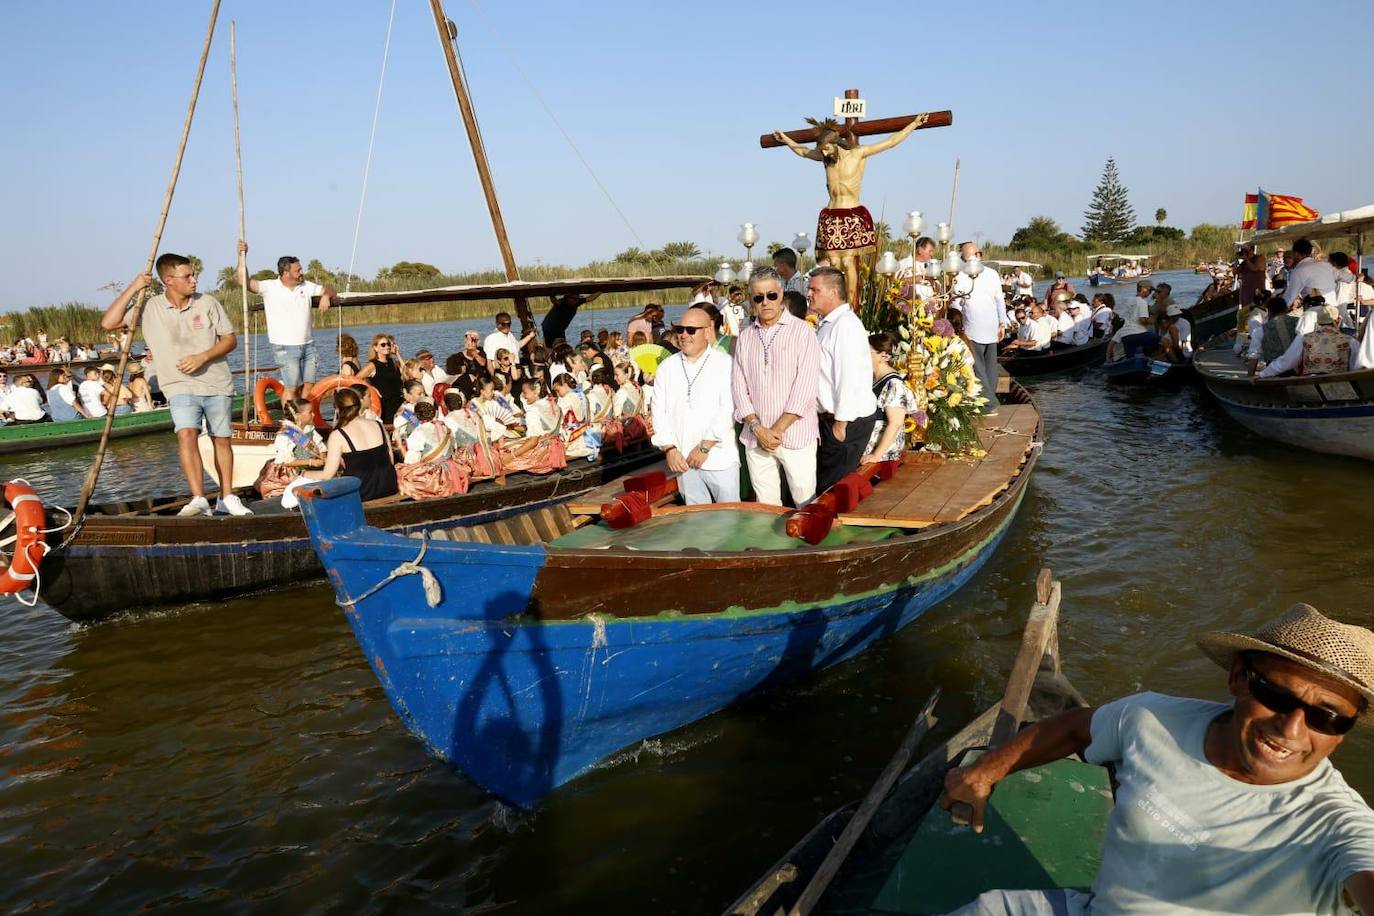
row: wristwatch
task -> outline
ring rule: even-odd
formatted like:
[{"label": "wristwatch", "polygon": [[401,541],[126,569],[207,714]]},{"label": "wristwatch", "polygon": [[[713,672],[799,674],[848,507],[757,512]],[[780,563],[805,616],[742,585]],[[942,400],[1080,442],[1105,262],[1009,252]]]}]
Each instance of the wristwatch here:
[{"label": "wristwatch", "polygon": [[759,419],[756,418],[748,422],[748,430],[752,433],[756,432],[756,431],[762,424]]},{"label": "wristwatch", "polygon": [[704,455],[709,455],[710,449],[703,444],[698,444],[697,450]]}]

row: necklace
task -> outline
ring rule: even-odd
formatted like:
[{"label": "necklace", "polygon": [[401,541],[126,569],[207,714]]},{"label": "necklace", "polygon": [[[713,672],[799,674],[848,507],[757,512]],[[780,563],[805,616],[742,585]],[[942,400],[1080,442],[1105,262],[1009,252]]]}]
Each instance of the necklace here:
[{"label": "necklace", "polygon": [[770,333],[765,337],[762,325],[758,325],[761,345],[763,351],[764,363],[765,368],[769,366],[770,362],[770,349],[782,325],[782,321],[780,320],[775,323]]},{"label": "necklace", "polygon": [[693,387],[699,379],[711,354],[709,349],[703,353],[699,361],[699,365],[695,375],[689,375],[687,367],[687,359],[684,357],[681,363],[687,387],[687,401],[690,407],[692,403],[692,391]]}]

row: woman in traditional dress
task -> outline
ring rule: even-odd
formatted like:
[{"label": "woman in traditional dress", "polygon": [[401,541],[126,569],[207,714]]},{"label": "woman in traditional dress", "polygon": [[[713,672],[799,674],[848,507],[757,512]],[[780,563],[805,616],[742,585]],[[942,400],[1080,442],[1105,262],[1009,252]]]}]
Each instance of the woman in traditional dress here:
[{"label": "woman in traditional dress", "polygon": [[900,459],[906,447],[906,417],[918,409],[917,399],[902,377],[891,365],[898,341],[890,334],[885,332],[869,336],[870,351],[873,379],[873,391],[883,416],[873,429],[861,464]]},{"label": "woman in traditional dress", "polygon": [[314,405],[307,398],[289,401],[281,427],[274,441],[274,458],[265,463],[254,486],[264,499],[270,499],[281,494],[291,482],[299,476],[303,469],[324,467],[326,447],[324,441],[313,426]]},{"label": "woman in traditional dress", "polygon": [[403,401],[393,417],[392,441],[402,456],[406,456],[406,440],[419,422],[414,407],[421,399],[425,397],[423,383],[416,379],[405,383],[403,390]]},{"label": "woman in traditional dress", "polygon": [[445,422],[437,417],[437,406],[430,398],[422,397],[412,406],[416,421],[404,444],[405,460],[396,469],[400,494],[415,499],[436,498],[466,493],[469,485],[468,467],[453,460],[453,436]]}]

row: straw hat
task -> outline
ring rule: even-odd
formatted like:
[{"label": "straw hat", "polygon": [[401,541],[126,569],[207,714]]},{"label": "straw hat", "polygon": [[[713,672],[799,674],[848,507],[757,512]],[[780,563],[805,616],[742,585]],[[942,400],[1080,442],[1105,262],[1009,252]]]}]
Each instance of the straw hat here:
[{"label": "straw hat", "polygon": [[1166,310],[1166,315],[1169,317],[1175,317],[1183,315],[1181,307],[1174,303],[1170,303]]},{"label": "straw hat", "polygon": [[109,363],[105,363],[100,366],[99,369],[102,373],[106,371],[114,372],[117,371],[116,366]]},{"label": "straw hat", "polygon": [[1210,658],[1228,670],[1237,651],[1254,651],[1280,656],[1338,681],[1357,691],[1366,700],[1359,717],[1366,722],[1374,720],[1374,633],[1363,627],[1339,623],[1326,617],[1309,604],[1297,603],[1251,636],[1222,632],[1208,632],[1197,639],[1198,647]]}]

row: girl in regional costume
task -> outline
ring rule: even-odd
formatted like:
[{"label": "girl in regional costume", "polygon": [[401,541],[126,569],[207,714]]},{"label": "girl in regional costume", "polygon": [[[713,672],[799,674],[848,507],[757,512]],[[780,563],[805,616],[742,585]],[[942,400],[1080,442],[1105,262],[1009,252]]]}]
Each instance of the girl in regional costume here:
[{"label": "girl in regional costume", "polygon": [[276,498],[285,490],[288,484],[299,476],[303,468],[319,468],[324,466],[325,442],[313,426],[314,405],[307,399],[297,399],[289,403],[289,419],[283,417],[282,426],[274,441],[274,458],[265,463],[254,486],[264,499]]},{"label": "girl in regional costume", "polygon": [[468,467],[453,459],[453,434],[443,420],[437,418],[437,408],[430,398],[422,398],[413,405],[415,424],[405,440],[405,462],[397,466],[398,492],[413,499],[424,499],[450,496],[466,493],[469,486]]}]

